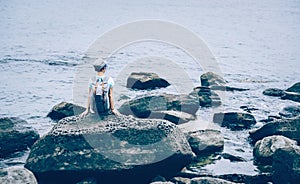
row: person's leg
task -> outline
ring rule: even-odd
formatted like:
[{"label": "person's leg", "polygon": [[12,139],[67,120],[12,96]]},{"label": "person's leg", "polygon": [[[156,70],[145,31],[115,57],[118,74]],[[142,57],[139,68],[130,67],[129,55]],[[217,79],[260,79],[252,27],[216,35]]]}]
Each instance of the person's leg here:
[{"label": "person's leg", "polygon": [[91,93],[90,100],[90,113],[95,113],[95,98],[93,93]]}]

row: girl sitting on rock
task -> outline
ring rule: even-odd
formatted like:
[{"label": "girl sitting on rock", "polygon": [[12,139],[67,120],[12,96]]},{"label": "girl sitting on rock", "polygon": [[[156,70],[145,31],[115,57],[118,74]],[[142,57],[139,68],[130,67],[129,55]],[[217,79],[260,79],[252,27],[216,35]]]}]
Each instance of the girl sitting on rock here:
[{"label": "girl sitting on rock", "polygon": [[111,113],[116,115],[119,114],[117,110],[114,109],[113,92],[113,88],[114,82],[112,78],[110,77],[106,77],[105,74],[106,69],[107,65],[101,58],[94,63],[94,68],[97,73],[96,77],[95,78],[90,80],[89,84],[88,93],[88,100],[87,104],[86,109],[80,116],[83,117],[89,114],[89,112],[94,113],[95,113],[94,109],[95,109],[97,113],[101,116],[110,114]]}]

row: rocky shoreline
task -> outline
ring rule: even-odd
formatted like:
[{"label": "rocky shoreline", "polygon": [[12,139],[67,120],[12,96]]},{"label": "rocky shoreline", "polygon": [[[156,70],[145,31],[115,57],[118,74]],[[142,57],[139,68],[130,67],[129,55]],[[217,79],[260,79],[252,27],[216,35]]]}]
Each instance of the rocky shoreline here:
[{"label": "rocky shoreline", "polygon": [[[47,135],[40,138],[29,129],[25,131],[31,139],[17,148],[11,148],[15,139],[20,139],[21,135],[7,136],[20,130],[19,126],[12,121],[20,121],[13,118],[2,118],[0,135],[4,157],[9,156],[14,152],[30,148],[30,153],[22,173],[33,173],[35,178],[26,174],[20,174],[25,177],[16,177],[20,182],[30,180],[34,183],[36,178],[39,183],[152,183],[185,183],[189,184],[206,183],[297,183],[300,179],[300,106],[286,107],[277,118],[269,117],[264,122],[262,127],[256,129],[252,128],[257,122],[248,107],[247,113],[235,112],[220,112],[214,114],[214,125],[227,128],[231,131],[249,130],[249,141],[253,146],[253,155],[255,164],[261,169],[258,175],[252,176],[237,174],[220,175],[200,174],[189,171],[189,165],[201,162],[203,164],[211,162],[212,156],[225,158],[233,162],[244,162],[243,158],[223,152],[224,144],[224,138],[220,130],[211,129],[183,132],[178,125],[187,123],[196,118],[195,114],[201,106],[208,108],[221,105],[221,100],[215,91],[222,90],[228,92],[249,90],[227,86],[226,80],[211,72],[202,75],[200,79],[202,86],[192,89],[191,94],[181,95],[161,94],[157,96],[148,96],[129,100],[122,105],[119,110],[124,115],[116,116],[111,115],[101,119],[92,115],[85,118],[79,118],[78,114],[85,109],[72,103],[63,102],[55,106],[47,116],[58,122]],[[128,87],[134,86],[134,90],[159,88],[168,86],[169,82],[159,78],[156,74],[139,73],[130,76]],[[263,94],[299,102],[300,92],[298,82],[286,90],[270,89],[265,90]],[[5,182],[10,174],[17,171],[0,169],[0,183]],[[132,81],[140,81],[136,87]],[[159,81],[157,87],[155,81]]]}]

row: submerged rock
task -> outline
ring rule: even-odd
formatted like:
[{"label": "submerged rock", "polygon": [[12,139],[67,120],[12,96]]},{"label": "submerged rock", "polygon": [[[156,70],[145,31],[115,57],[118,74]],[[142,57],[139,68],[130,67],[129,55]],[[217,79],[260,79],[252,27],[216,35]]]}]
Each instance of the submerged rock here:
[{"label": "submerged rock", "polygon": [[163,94],[158,96],[148,96],[131,100],[125,103],[118,109],[121,114],[128,115],[132,115],[139,118],[153,118],[157,119],[159,113],[166,116],[162,116],[161,115],[162,119],[172,120],[174,119],[174,123],[178,124],[180,121],[180,119],[187,119],[182,117],[187,115],[177,113],[176,117],[177,116],[183,116],[175,119],[169,116],[174,116],[174,113],[171,113],[171,111],[175,111],[187,113],[194,116],[198,109],[199,109],[199,105],[196,97],[189,95],[177,95],[167,94]]},{"label": "submerged rock", "polygon": [[192,95],[198,98],[199,102],[199,105],[202,107],[213,107],[220,106],[222,103],[220,98],[218,94],[213,91],[208,87],[196,87],[192,93],[189,95]]},{"label": "submerged rock", "polygon": [[32,171],[41,183],[47,181],[54,183],[74,183],[82,180],[86,178],[94,178],[100,183],[149,183],[151,179],[158,175],[166,177],[171,177],[192,161],[194,155],[183,133],[178,129],[176,125],[164,120],[137,119],[132,117],[120,116],[108,116],[100,120],[95,117],[89,116],[83,119],[76,116],[60,120],[50,132],[37,142],[33,146],[26,162],[25,167]]},{"label": "submerged rock", "polygon": [[200,130],[198,131],[189,133],[187,137],[188,139],[188,141],[194,153],[195,153],[200,156],[222,151],[224,146],[224,138],[221,132],[217,130]]},{"label": "submerged rock", "polygon": [[213,121],[218,124],[219,124],[223,127],[226,127],[232,130],[238,130],[249,129],[252,125],[256,124],[256,120],[253,115],[247,113],[231,112],[227,112],[225,113],[215,113],[213,117]]},{"label": "submerged rock", "polygon": [[298,184],[300,180],[300,148],[299,146],[295,146],[293,147],[288,147],[276,150],[276,151],[273,156],[272,170],[273,176],[273,183],[276,184],[281,184],[285,183]]},{"label": "submerged rock", "polygon": [[296,106],[288,106],[283,108],[281,112],[279,112],[279,115],[284,117],[287,118],[292,118],[297,116],[300,115],[300,105]]},{"label": "submerged rock", "polygon": [[0,183],[3,184],[37,184],[37,181],[35,177],[32,172],[25,168],[20,166],[14,166],[12,167],[0,169]]},{"label": "submerged rock", "polygon": [[157,74],[153,73],[149,73],[141,72],[139,73],[131,73],[131,74],[127,80],[127,88],[138,89],[144,90],[149,89],[153,89],[157,88],[168,87],[170,84],[164,79],[160,78]]},{"label": "submerged rock", "polygon": [[48,114],[47,117],[51,118],[53,120],[57,121],[63,119],[63,118],[72,116],[80,114],[85,111],[85,108],[71,103],[66,102],[62,102],[54,106]]},{"label": "submerged rock", "polygon": [[284,90],[279,89],[275,88],[271,88],[264,91],[263,94],[270,96],[274,96],[281,97],[281,99],[286,100],[291,100],[296,102],[300,102],[300,82],[293,85],[293,86],[284,91]]},{"label": "submerged rock", "polygon": [[219,75],[212,72],[208,72],[203,74],[200,76],[201,85],[204,86],[222,86],[226,84],[226,81],[220,76]]},{"label": "submerged rock", "polygon": [[235,174],[228,174],[217,176],[219,178],[224,179],[228,181],[239,183],[254,184],[264,184],[270,182],[272,182],[272,178],[271,174],[267,173],[261,173],[257,175],[253,175]]},{"label": "submerged rock", "polygon": [[281,97],[285,94],[284,90],[276,88],[270,88],[263,91],[264,96],[265,95],[270,96]]},{"label": "submerged rock", "polygon": [[287,119],[283,119],[275,120],[264,125],[260,128],[249,132],[250,136],[250,137],[254,143],[259,140],[263,139],[265,137],[273,135],[281,135],[297,141],[299,144],[300,142],[300,116],[296,116],[298,117]]},{"label": "submerged rock", "polygon": [[234,184],[234,182],[232,182],[222,179],[210,177],[199,177],[191,179],[191,184]]},{"label": "submerged rock", "polygon": [[244,105],[245,106],[240,106],[240,110],[241,109],[249,113],[252,113],[252,111],[260,110],[258,108]]},{"label": "submerged rock", "polygon": [[227,153],[223,153],[221,154],[222,158],[230,160],[232,162],[245,162],[246,160],[241,157],[232,155]]},{"label": "submerged rock", "polygon": [[270,182],[272,182],[272,175],[269,173],[262,173],[255,175],[235,174],[214,175],[208,174],[210,173],[205,173],[187,172],[185,172],[183,171],[178,174],[180,175],[175,177],[170,181],[172,181],[177,184],[189,184],[193,178],[206,177],[218,179],[222,179],[227,181],[237,183],[256,184],[262,184]]},{"label": "submerged rock", "polygon": [[30,127],[26,126],[27,122],[26,121],[16,117],[6,117],[4,118],[0,118],[0,157],[6,157],[15,152],[25,150],[32,145],[35,141],[39,139],[39,135],[38,134],[35,130]]},{"label": "submerged rock", "polygon": [[96,179],[91,177],[92,178],[87,178],[80,181],[75,184],[97,184],[97,183]]},{"label": "submerged rock", "polygon": [[250,89],[241,88],[226,86],[211,86],[212,91],[213,90],[228,91],[233,91],[231,92],[236,91],[246,91]]},{"label": "submerged rock", "polygon": [[259,121],[261,122],[268,123],[270,122],[274,122],[273,121],[282,119],[282,117],[281,116],[271,115],[270,116],[269,115],[267,119],[263,119]]},{"label": "submerged rock", "polygon": [[277,135],[272,136],[266,137],[256,143],[254,147],[253,153],[255,160],[259,162],[259,163],[268,164],[272,164],[273,158],[273,156],[276,151],[276,150],[280,149],[293,147],[297,145],[297,142],[283,136]]}]

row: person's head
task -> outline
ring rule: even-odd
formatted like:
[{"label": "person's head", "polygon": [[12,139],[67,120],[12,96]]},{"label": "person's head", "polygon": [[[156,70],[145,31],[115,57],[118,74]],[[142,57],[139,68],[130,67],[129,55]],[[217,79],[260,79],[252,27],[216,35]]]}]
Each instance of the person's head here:
[{"label": "person's head", "polygon": [[102,72],[106,69],[107,65],[106,62],[101,59],[99,59],[95,61],[93,65],[96,72]]}]

